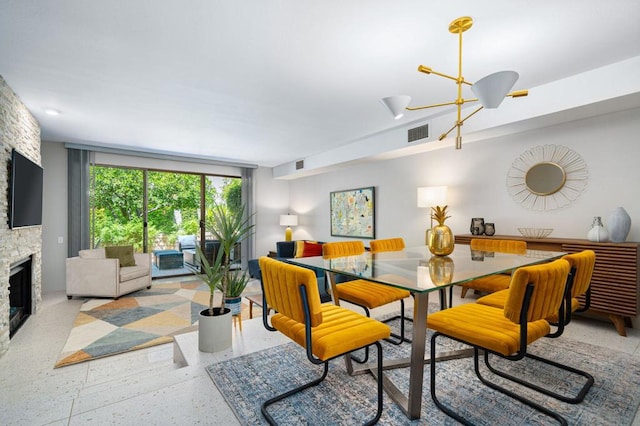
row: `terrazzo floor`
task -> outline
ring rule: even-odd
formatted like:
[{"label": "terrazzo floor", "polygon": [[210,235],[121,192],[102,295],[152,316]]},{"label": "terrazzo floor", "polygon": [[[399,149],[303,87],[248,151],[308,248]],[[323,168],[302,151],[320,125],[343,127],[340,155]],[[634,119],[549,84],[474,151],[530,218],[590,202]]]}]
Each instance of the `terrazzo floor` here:
[{"label": "terrazzo floor", "polygon": [[[0,359],[0,425],[140,425],[183,425],[187,424],[234,425],[239,423],[203,368],[211,363],[274,346],[289,341],[279,333],[265,331],[260,318],[243,321],[243,329],[234,328],[234,343],[232,349],[214,354],[201,353],[197,349],[197,335],[189,332],[177,338],[176,343],[163,345],[56,369],[53,367],[65,342],[83,299],[67,300],[65,293],[45,294],[42,307],[36,315],[32,315],[11,341],[9,349]],[[619,336],[611,323],[579,317],[565,330],[565,334],[574,339],[640,356],[640,328],[627,329],[628,337]],[[387,313],[389,309],[380,309],[373,312],[374,316]],[[636,415],[633,425],[640,426],[640,416]],[[454,305],[462,302],[454,295]],[[468,295],[464,302],[473,301]]]}]

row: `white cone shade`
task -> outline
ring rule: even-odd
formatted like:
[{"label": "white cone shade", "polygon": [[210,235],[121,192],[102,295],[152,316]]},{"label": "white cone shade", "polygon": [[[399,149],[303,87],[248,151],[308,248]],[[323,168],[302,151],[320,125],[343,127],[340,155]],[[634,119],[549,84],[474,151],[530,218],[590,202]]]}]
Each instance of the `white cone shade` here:
[{"label": "white cone shade", "polygon": [[395,96],[383,98],[379,101],[391,112],[395,119],[398,119],[402,117],[405,111],[405,109],[411,101],[411,97],[406,95],[398,95],[400,96]]},{"label": "white cone shade", "polygon": [[515,84],[519,77],[518,73],[514,71],[500,71],[486,76],[472,85],[471,89],[485,109],[486,108],[493,109],[498,107]]}]

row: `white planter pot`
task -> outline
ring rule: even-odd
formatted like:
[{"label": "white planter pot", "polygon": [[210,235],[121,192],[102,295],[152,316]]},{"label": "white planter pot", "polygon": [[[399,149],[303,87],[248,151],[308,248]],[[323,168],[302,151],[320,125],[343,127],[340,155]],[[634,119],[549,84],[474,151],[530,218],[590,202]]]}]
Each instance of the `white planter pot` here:
[{"label": "white planter pot", "polygon": [[[208,309],[200,311],[199,319],[198,334],[199,350],[208,353],[222,351],[232,346],[232,316],[229,309],[225,309],[225,313],[221,315],[216,315],[212,316],[204,315],[204,313],[208,313]],[[214,308],[214,312],[219,312],[219,308]]]}]

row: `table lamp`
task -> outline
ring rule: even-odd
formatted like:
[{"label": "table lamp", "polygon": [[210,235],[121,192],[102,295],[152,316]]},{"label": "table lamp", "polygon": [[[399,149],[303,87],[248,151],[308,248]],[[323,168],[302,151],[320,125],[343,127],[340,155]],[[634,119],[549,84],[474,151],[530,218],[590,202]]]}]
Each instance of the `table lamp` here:
[{"label": "table lamp", "polygon": [[292,231],[291,226],[298,226],[298,216],[296,215],[286,214],[288,215],[280,215],[280,226],[287,226],[285,233],[285,241],[292,241]]},{"label": "table lamp", "polygon": [[[429,208],[446,205],[447,186],[434,186],[432,187],[421,187],[417,189],[417,207]],[[425,234],[425,244],[428,244],[428,235],[433,226],[433,218],[430,211],[429,217],[431,218],[430,225]]]}]

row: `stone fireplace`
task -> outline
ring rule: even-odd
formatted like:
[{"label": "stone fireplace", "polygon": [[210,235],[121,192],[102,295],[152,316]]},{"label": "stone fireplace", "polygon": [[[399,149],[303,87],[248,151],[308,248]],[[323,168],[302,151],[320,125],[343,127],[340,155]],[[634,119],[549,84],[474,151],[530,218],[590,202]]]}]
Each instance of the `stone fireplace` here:
[{"label": "stone fireplace", "polygon": [[9,290],[10,312],[9,326],[11,339],[14,335],[25,322],[32,312],[32,284],[31,280],[32,266],[31,256],[15,263],[10,266]]},{"label": "stone fireplace", "polygon": [[[41,273],[42,227],[36,226],[14,229],[8,227],[8,212],[9,166],[12,149],[16,149],[36,163],[41,164],[40,142],[40,127],[35,119],[0,75],[0,357],[8,350],[12,333],[11,320],[16,321],[14,308],[14,316],[11,315],[12,301],[23,304],[27,295],[23,294],[19,297],[10,294],[10,280],[18,265],[22,265],[30,275],[29,306],[23,306],[21,316],[36,313],[42,302]],[[24,259],[28,259],[30,266],[24,266]]]}]

